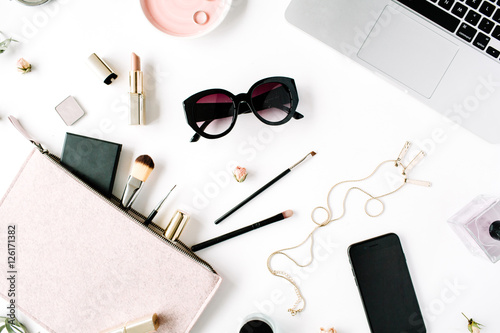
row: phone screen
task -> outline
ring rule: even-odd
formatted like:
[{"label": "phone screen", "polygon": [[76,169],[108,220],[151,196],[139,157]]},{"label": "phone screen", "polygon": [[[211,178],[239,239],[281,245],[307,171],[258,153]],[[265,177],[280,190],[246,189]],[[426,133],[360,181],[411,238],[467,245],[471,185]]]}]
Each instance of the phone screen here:
[{"label": "phone screen", "polygon": [[399,238],[396,234],[392,233],[351,245],[348,250],[353,272],[363,303],[369,324],[372,333],[425,333],[426,329],[416,296]]}]

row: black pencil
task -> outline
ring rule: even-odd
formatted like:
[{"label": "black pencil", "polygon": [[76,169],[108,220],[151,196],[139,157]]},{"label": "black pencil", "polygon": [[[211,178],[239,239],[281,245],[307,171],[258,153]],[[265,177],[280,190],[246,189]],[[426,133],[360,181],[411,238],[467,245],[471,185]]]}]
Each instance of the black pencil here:
[{"label": "black pencil", "polygon": [[283,220],[293,215],[293,211],[289,210],[283,212],[269,218],[261,221],[225,234],[206,241],[195,245],[190,248],[194,252],[208,247],[248,232],[270,224],[279,221]]},{"label": "black pencil", "polygon": [[284,171],[259,189],[226,213],[220,217],[215,221],[215,224],[219,224],[221,222],[240,208],[264,191],[289,173],[294,168],[306,159],[307,157],[316,155],[317,154],[313,151],[308,154],[302,159],[298,162],[289,168]]}]

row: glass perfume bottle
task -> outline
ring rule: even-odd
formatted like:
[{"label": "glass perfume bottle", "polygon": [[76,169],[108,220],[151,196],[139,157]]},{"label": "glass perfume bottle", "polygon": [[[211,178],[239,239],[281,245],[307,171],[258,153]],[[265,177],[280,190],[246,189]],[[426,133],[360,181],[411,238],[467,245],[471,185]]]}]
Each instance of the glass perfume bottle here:
[{"label": "glass perfume bottle", "polygon": [[493,197],[484,195],[480,195],[475,198],[468,204],[448,220],[453,229],[471,252],[477,255],[482,255],[483,253],[494,263],[500,260],[500,198]]}]

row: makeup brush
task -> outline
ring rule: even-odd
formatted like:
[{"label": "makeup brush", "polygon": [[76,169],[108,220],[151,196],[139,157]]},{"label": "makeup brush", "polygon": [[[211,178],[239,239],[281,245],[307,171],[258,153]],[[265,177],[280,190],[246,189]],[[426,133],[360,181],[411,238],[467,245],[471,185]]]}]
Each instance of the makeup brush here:
[{"label": "makeup brush", "polygon": [[292,210],[287,210],[283,212],[264,220],[250,225],[236,230],[231,232],[192,246],[191,249],[194,252],[208,247],[251,231],[285,219],[290,217],[294,214]]},{"label": "makeup brush", "polygon": [[148,226],[152,221],[157,214],[163,204],[166,200],[170,194],[174,189],[176,186],[175,184],[173,187],[168,193],[165,197],[156,207],[150,214],[144,222],[145,226]]},{"label": "makeup brush", "polygon": [[154,168],[154,163],[151,157],[147,155],[141,155],[136,159],[129,177],[121,199],[121,205],[126,209],[130,208],[133,203],[137,197],[144,183],[148,178]]},{"label": "makeup brush", "polygon": [[290,172],[297,166],[304,161],[309,157],[313,157],[317,154],[313,151],[312,151],[299,161],[289,168],[284,171],[252,194],[247,198],[241,202],[236,206],[215,221],[215,224],[218,224],[244,205],[271,186]]}]

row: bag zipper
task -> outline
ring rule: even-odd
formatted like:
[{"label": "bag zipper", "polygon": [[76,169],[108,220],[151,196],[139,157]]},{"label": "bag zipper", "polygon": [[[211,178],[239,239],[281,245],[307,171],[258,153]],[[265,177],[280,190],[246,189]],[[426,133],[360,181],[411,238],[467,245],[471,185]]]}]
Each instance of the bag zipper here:
[{"label": "bag zipper", "polygon": [[[218,274],[212,267],[212,266],[192,252],[189,247],[180,241],[175,242],[175,243],[163,237],[150,228],[145,226],[143,222],[147,219],[144,215],[133,209],[125,210],[118,206],[115,202],[121,202],[118,198],[112,195],[112,200],[109,198],[104,196],[86,183],[77,177],[61,165],[59,157],[50,153],[49,151],[43,148],[41,144],[31,141],[36,147],[42,155],[46,155],[49,159],[49,160],[68,174],[75,180],[100,198],[104,200],[114,208],[123,213],[133,221],[141,226],[162,241],[176,250],[215,274]],[[163,234],[164,229],[152,222],[150,225]]]}]

